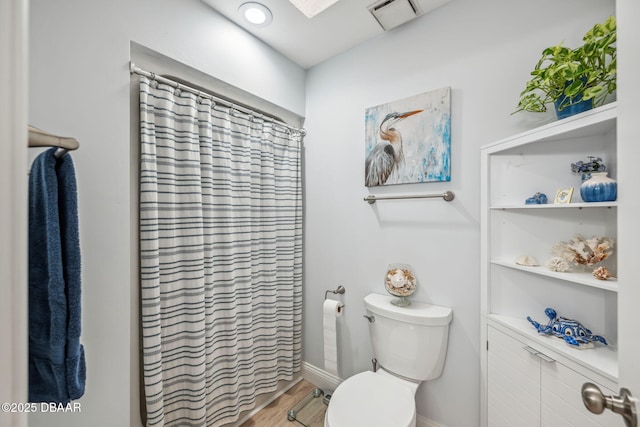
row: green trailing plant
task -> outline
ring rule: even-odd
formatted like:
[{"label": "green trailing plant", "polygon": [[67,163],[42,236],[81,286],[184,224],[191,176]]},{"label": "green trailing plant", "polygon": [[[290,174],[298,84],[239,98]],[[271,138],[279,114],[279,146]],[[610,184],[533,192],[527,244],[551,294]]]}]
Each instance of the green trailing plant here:
[{"label": "green trailing plant", "polygon": [[616,91],[617,64],[616,33],[616,18],[612,15],[602,24],[597,24],[585,34],[583,38],[584,44],[577,48],[571,49],[560,44],[542,50],[542,56],[531,73],[532,77],[521,94],[517,109],[514,113],[521,111],[545,112],[548,104],[561,100],[557,106],[559,111],[583,101],[592,100],[592,106],[598,106],[604,104],[606,96]]}]

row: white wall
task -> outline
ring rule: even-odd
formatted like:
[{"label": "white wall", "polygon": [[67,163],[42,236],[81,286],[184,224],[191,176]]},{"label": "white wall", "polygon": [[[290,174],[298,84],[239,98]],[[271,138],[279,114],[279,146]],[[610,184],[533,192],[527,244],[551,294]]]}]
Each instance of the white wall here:
[{"label": "white wall", "polygon": [[[305,250],[304,360],[316,366],[323,366],[321,307],[324,291],[340,284],[346,287],[346,311],[339,324],[339,374],[344,378],[370,367],[371,353],[362,299],[369,292],[385,293],[382,280],[388,263],[399,262],[413,264],[420,286],[413,299],[452,307],[454,313],[445,368],[442,377],[422,385],[417,394],[417,413],[449,427],[479,426],[479,149],[484,144],[540,124],[552,116],[521,113],[511,116],[519,95],[543,48],[563,41],[573,47],[593,24],[601,22],[615,10],[613,0],[542,0],[532,4],[507,0],[456,0],[439,9],[315,67],[308,71],[305,152],[306,205]],[[452,182],[417,184],[375,189],[371,193],[427,193],[454,190],[457,199],[450,203],[439,200],[386,201],[370,206],[361,199],[370,192],[364,186],[364,109],[369,107],[446,86],[452,87]]]},{"label": "white wall", "polygon": [[30,426],[133,426],[139,424],[136,387],[139,379],[130,373],[131,351],[135,344],[130,344],[131,325],[136,323],[131,314],[138,301],[131,297],[137,273],[131,271],[137,254],[130,250],[134,238],[130,214],[137,209],[130,190],[138,178],[130,173],[131,156],[130,137],[129,76],[130,42],[135,42],[247,91],[302,116],[304,112],[304,70],[215,13],[200,0],[118,0],[112,1],[82,0],[32,0],[30,9],[30,95],[29,122],[38,127],[60,134],[74,136],[81,142],[81,149],[72,154],[77,171],[83,275],[83,331],[81,340],[85,346],[87,361],[86,395],[80,400],[83,412],[72,414],[36,414],[30,417]]},{"label": "white wall", "polygon": [[[27,52],[27,2],[23,0],[0,1],[0,81],[0,150],[3,154],[0,158],[0,234],[0,326],[0,381],[0,402],[25,402],[28,395],[26,383],[28,366],[27,360],[28,350],[26,331],[28,322],[27,301],[28,296],[27,257],[28,212],[27,199],[28,186],[26,173],[27,163]],[[26,414],[0,410],[0,426],[23,427],[27,425]]]},{"label": "white wall", "polygon": [[[640,279],[640,265],[637,261],[637,250],[636,243],[640,238],[640,224],[637,219],[640,208],[640,200],[637,193],[631,185],[620,192],[619,200],[622,204],[618,211],[618,230],[624,230],[623,234],[618,236],[619,268],[618,276],[626,278],[620,287],[618,298],[619,317],[618,322],[620,341],[619,352],[619,385],[630,390],[637,400],[640,395],[640,368],[637,363],[640,358],[640,344],[635,326],[640,324],[640,315],[637,304],[640,299],[640,287],[636,286]],[[640,39],[640,28],[637,24],[640,17],[640,5],[635,0],[617,0],[619,34],[618,45],[622,60],[619,64],[620,77],[618,81],[620,95],[618,99],[619,116],[617,129],[618,135],[618,182],[637,182],[636,160],[640,157],[640,128],[637,123],[640,115],[640,107],[637,101],[640,96],[640,87],[634,82],[640,62],[640,52],[638,46]],[[636,410],[640,409],[636,400]]]}]

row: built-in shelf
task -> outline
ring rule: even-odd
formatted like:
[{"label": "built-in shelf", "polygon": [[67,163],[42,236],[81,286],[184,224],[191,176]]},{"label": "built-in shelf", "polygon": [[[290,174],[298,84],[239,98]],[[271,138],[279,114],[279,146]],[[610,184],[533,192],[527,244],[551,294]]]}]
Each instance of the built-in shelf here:
[{"label": "built-in shelf", "polygon": [[616,292],[618,291],[618,282],[617,278],[610,278],[606,280],[600,280],[596,278],[589,272],[555,272],[550,270],[544,266],[523,266],[511,261],[499,260],[491,260],[491,264],[522,271],[531,274],[549,277],[563,281],[575,283],[586,286],[602,289],[609,291]]},{"label": "built-in shelf", "polygon": [[580,203],[558,204],[523,205],[525,204],[511,204],[490,206],[490,209],[495,210],[518,210],[541,209],[572,209],[595,208],[614,208],[618,206],[617,202],[590,202],[588,203],[582,202]]},{"label": "built-in shelf", "polygon": [[[618,389],[617,319],[619,279],[598,280],[590,270],[574,266],[570,272],[552,272],[546,265],[528,266],[516,264],[517,257],[528,255],[542,261],[554,252],[554,246],[573,235],[606,236],[615,240],[619,234],[617,218],[619,211],[617,202],[584,203],[579,193],[580,177],[571,174],[570,164],[590,156],[601,157],[611,177],[615,179],[617,170],[617,107],[613,103],[482,146],[481,152],[481,308],[482,318],[481,339],[487,341],[481,352],[483,385],[481,400],[483,410],[482,427],[497,424],[494,418],[490,424],[488,412],[501,402],[495,396],[508,394],[516,407],[528,408],[530,395],[521,393],[520,386],[496,371],[496,352],[501,351],[499,334],[490,333],[492,329],[502,333],[524,349],[527,353],[505,352],[498,357],[505,363],[518,366],[520,356],[543,373],[532,386],[531,393],[544,393],[548,384],[563,382],[562,393],[579,396],[582,383],[589,381],[612,390]],[[526,317],[547,325],[548,319],[543,311],[552,306],[561,315],[579,320],[595,334],[604,336],[610,344],[594,343],[593,348],[571,346],[560,338],[539,333]],[[573,187],[573,203],[553,204],[555,194],[561,189]],[[535,193],[546,193],[549,203],[542,205],[526,205],[525,200]],[[564,425],[564,421],[547,411],[535,424]],[[617,276],[617,246],[605,265]],[[581,376],[578,382],[567,383],[563,373],[570,369]],[[608,425],[596,420],[593,425]]]},{"label": "built-in shelf", "polygon": [[617,111],[617,102],[613,102],[597,108],[562,120],[558,120],[532,130],[518,134],[484,146],[488,153],[492,154],[497,152],[508,153],[510,149],[514,149],[519,150],[523,147],[529,144],[538,144],[547,141],[561,142],[564,138],[578,138],[584,136],[598,135],[607,133],[616,127]]},{"label": "built-in shelf", "polygon": [[[556,337],[539,334],[533,326],[526,319],[522,319],[496,314],[489,314],[487,317],[489,323],[494,323],[518,334],[524,338],[530,340],[539,345],[551,350],[558,355],[567,359],[601,375],[613,383],[608,386],[610,387],[618,382],[618,359],[617,348],[612,345],[605,346],[597,342],[594,348],[586,349],[581,349],[570,346],[561,339]],[[539,318],[532,312],[531,318],[543,324],[545,319]]]}]

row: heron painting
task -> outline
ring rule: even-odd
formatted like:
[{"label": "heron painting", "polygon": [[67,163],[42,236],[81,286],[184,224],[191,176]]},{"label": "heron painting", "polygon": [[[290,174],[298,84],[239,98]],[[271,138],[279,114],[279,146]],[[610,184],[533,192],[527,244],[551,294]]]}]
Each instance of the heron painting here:
[{"label": "heron painting", "polygon": [[450,130],[451,126],[450,113],[450,87],[445,87],[437,90],[366,109],[365,124],[366,147],[365,152],[365,183],[366,187],[397,184],[429,182],[450,181],[450,153],[451,143]]}]

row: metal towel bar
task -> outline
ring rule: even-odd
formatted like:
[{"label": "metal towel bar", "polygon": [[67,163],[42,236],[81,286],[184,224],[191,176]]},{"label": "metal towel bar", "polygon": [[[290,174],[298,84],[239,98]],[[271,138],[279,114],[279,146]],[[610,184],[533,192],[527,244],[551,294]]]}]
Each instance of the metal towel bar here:
[{"label": "metal towel bar", "polygon": [[441,194],[412,195],[385,196],[379,196],[371,195],[364,197],[364,201],[368,202],[369,204],[373,204],[379,200],[402,199],[432,198],[441,198],[448,202],[452,201],[455,197],[454,193],[450,191],[446,191]]}]

